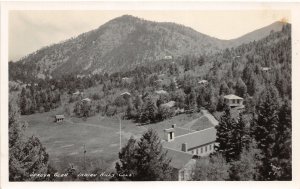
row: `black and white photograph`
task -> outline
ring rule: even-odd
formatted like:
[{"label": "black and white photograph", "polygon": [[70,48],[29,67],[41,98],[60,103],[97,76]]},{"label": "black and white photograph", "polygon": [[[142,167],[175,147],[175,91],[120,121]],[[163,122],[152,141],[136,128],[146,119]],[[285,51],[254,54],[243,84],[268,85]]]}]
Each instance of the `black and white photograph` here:
[{"label": "black and white photograph", "polygon": [[[0,106],[6,106],[6,125],[0,125],[6,128],[6,134],[1,129],[1,137],[5,135],[5,149],[1,149],[1,154],[7,154],[6,165],[8,171],[4,179],[11,183],[29,182],[33,183],[54,182],[86,182],[155,181],[294,181],[294,153],[292,136],[296,125],[292,124],[294,99],[292,83],[293,51],[292,47],[295,17],[291,8],[279,5],[274,8],[230,9],[142,9],[109,9],[65,9],[7,9],[7,35],[6,62],[0,61],[7,66],[7,101]],[[202,182],[197,182],[200,188]]]}]

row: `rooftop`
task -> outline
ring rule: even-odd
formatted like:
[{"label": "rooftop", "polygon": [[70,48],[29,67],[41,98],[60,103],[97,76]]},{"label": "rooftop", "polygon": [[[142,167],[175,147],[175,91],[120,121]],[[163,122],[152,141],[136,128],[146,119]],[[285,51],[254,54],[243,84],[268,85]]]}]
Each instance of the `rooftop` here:
[{"label": "rooftop", "polygon": [[267,71],[271,69],[272,68],[267,67],[264,67],[260,68],[264,71]]},{"label": "rooftop", "polygon": [[193,157],[193,155],[191,154],[180,151],[175,150],[167,148],[163,148],[164,151],[167,151],[167,157],[170,158],[171,158],[170,166],[174,168],[179,169],[183,168]]},{"label": "rooftop", "polygon": [[240,97],[233,94],[228,95],[224,96],[225,99],[244,99]]},{"label": "rooftop", "polygon": [[170,108],[175,106],[175,101],[170,101],[168,102],[163,104],[160,106],[165,106],[170,107]]},{"label": "rooftop", "polygon": [[181,150],[182,144],[183,143],[187,143],[188,149],[203,145],[209,143],[214,142],[216,139],[216,131],[215,127],[211,127],[203,130],[194,132],[179,136],[176,137],[176,132],[175,134],[175,138],[173,141],[165,142],[163,144],[164,147],[169,149],[173,149],[179,151]]},{"label": "rooftop", "polygon": [[128,92],[124,92],[120,94],[121,96],[125,95],[129,95],[130,97],[131,93]]},{"label": "rooftop", "polygon": [[90,102],[92,100],[89,98],[85,98],[81,100],[84,101]]},{"label": "rooftop", "polygon": [[64,115],[56,115],[55,118],[58,119],[65,118]]},{"label": "rooftop", "polygon": [[73,95],[77,95],[81,93],[79,91],[75,91],[77,92],[73,93]]},{"label": "rooftop", "polygon": [[168,132],[172,132],[170,131],[174,132],[176,130],[173,128],[167,128],[169,129],[164,129],[164,131]]},{"label": "rooftop", "polygon": [[201,80],[197,83],[202,84],[209,82],[206,80]]},{"label": "rooftop", "polygon": [[210,114],[207,110],[201,110],[201,111],[203,115],[196,119],[195,119],[188,123],[182,126],[184,128],[189,130],[198,131],[213,127],[219,124],[219,123],[214,116]]},{"label": "rooftop", "polygon": [[155,91],[155,93],[160,94],[168,94],[168,92],[164,90],[157,90],[159,91]]}]

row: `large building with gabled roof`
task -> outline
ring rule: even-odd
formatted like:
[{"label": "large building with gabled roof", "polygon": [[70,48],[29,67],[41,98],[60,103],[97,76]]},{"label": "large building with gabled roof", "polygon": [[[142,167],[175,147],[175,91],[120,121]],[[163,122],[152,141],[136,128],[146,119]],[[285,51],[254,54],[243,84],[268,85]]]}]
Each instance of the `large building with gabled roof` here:
[{"label": "large building with gabled roof", "polygon": [[212,128],[203,129],[205,130],[195,131],[190,133],[175,137],[175,133],[173,129],[169,129],[165,130],[166,134],[167,137],[164,139],[167,141],[162,144],[166,148],[184,152],[199,156],[204,156],[208,155],[214,151],[214,147],[216,138],[216,131],[215,127],[210,127]]},{"label": "large building with gabled roof", "polygon": [[[191,180],[194,169],[196,165],[196,159],[200,157],[209,155],[209,154],[214,152],[214,148],[216,144],[216,134],[217,132],[215,126],[219,123],[213,117],[213,116],[207,112],[205,112],[201,117],[191,124],[191,128],[186,128],[186,124],[184,127],[176,127],[176,125],[172,125],[172,127],[164,130],[163,146],[164,150],[168,151],[167,156],[171,158],[170,165],[174,168],[173,174],[173,178],[180,180]],[[180,130],[177,129],[185,130],[187,133],[176,136],[176,132]],[[208,126],[203,126],[197,127],[196,125],[202,123],[203,119],[207,120],[204,123]],[[196,128],[198,130],[192,130]],[[211,115],[211,117],[207,115]]]}]

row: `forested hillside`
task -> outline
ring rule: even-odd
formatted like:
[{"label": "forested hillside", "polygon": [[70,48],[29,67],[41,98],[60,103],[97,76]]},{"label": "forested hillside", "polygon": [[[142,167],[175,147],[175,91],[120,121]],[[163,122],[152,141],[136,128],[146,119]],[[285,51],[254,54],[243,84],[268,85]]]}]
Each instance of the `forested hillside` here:
[{"label": "forested hillside", "polygon": [[37,78],[56,77],[60,77],[66,73],[71,74],[75,74],[86,75],[98,73],[112,73],[120,71],[128,71],[133,69],[138,66],[144,66],[163,59],[177,59],[186,56],[194,56],[198,57],[202,56],[211,55],[226,48],[236,47],[242,44],[246,44],[255,40],[257,41],[265,37],[272,31],[276,32],[281,30],[284,23],[280,22],[276,22],[270,25],[233,40],[220,40],[198,32],[188,27],[173,23],[162,23],[149,21],[126,15],[114,19],[108,22],[96,29],[82,34],[77,37],[69,39],[60,43],[48,46],[30,54],[18,61],[9,63],[10,77],[11,80],[21,80],[28,83],[32,79]]},{"label": "forested hillside", "polygon": [[[60,94],[68,97],[70,102],[74,101],[73,93],[77,91],[86,91],[85,96],[94,100],[93,106],[93,110],[105,114],[112,115],[126,110],[128,103],[119,95],[126,90],[132,94],[131,99],[135,106],[129,105],[134,110],[130,111],[136,114],[143,107],[142,102],[149,98],[154,98],[156,108],[161,104],[171,101],[175,101],[178,108],[197,111],[198,108],[203,107],[208,109],[212,112],[223,110],[223,96],[232,93],[245,98],[246,111],[251,112],[257,103],[261,92],[265,87],[271,85],[275,87],[279,94],[280,102],[287,100],[291,100],[291,46],[290,25],[286,25],[280,32],[273,32],[267,37],[261,40],[242,45],[236,48],[228,49],[214,55],[195,57],[187,56],[183,58],[174,60],[165,60],[157,61],[145,66],[139,66],[131,71],[118,72],[108,75],[97,74],[82,78],[75,75],[68,75],[64,76],[60,79],[40,79],[32,81],[31,85],[27,87],[27,92],[22,90],[21,97],[21,105],[30,112],[49,110],[49,107],[55,108],[60,101]],[[165,90],[167,93],[163,95],[156,95],[155,90]],[[201,80],[208,80],[208,85],[202,85],[197,82]],[[130,82],[124,81],[125,77],[130,78]],[[92,90],[85,90],[91,87],[95,88]],[[40,104],[44,104],[42,110]],[[25,107],[24,102],[29,106]],[[263,69],[268,67],[268,71]]]}]

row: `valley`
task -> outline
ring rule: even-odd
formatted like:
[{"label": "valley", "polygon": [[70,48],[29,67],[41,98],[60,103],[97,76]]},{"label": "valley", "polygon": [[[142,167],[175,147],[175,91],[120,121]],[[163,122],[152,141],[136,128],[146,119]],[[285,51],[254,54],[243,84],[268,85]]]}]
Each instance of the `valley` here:
[{"label": "valley", "polygon": [[[291,74],[292,70],[291,45],[291,25],[287,23],[277,22],[233,40],[220,40],[198,32],[191,28],[173,23],[165,23],[153,22],[126,15],[113,19],[96,29],[60,43],[45,47],[15,62],[9,62],[10,116],[10,138],[20,141],[21,147],[12,140],[13,158],[20,158],[18,150],[24,148],[24,154],[31,150],[34,155],[32,166],[29,170],[69,173],[67,180],[89,180],[84,177],[78,178],[75,173],[84,172],[94,174],[108,171],[137,177],[115,177],[110,179],[123,180],[216,180],[266,180],[282,180],[290,178],[291,148]],[[272,156],[274,162],[264,161]],[[96,177],[97,181],[109,178]],[[219,166],[217,171],[209,168]],[[264,159],[259,159],[262,151]],[[269,171],[274,173],[271,177]],[[246,179],[240,178],[242,174]]]}]

